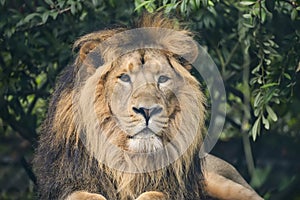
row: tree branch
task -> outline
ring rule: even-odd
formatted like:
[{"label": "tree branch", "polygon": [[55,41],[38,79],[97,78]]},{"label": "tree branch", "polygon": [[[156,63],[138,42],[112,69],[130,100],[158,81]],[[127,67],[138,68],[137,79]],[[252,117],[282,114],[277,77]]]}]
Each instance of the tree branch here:
[{"label": "tree branch", "polygon": [[20,161],[29,178],[30,178],[36,186],[37,182],[35,174],[34,174],[31,166],[23,156]]}]

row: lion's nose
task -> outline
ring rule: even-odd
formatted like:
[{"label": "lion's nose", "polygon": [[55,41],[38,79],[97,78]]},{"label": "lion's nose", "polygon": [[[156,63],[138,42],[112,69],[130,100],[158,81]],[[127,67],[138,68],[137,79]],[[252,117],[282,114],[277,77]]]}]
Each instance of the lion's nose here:
[{"label": "lion's nose", "polygon": [[134,107],[132,108],[135,113],[143,115],[143,117],[144,117],[146,121],[146,125],[148,126],[149,120],[152,116],[158,114],[162,111],[162,107],[161,107],[157,105],[151,107],[150,108],[142,107]]}]

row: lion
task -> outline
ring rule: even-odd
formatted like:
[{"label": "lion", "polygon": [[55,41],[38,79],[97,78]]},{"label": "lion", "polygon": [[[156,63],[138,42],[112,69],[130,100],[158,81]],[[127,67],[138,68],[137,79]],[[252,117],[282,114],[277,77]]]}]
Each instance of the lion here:
[{"label": "lion", "polygon": [[137,26],[135,32],[130,32],[124,28],[99,31],[85,35],[75,42],[74,49],[80,50],[74,64],[65,69],[59,80],[50,102],[47,117],[42,125],[40,137],[33,164],[37,179],[38,199],[91,200],[119,199],[126,200],[206,199],[211,197],[221,199],[261,199],[230,164],[211,155],[201,159],[198,153],[204,137],[204,124],[206,112],[204,95],[196,78],[190,74],[191,62],[197,53],[197,48],[190,32],[179,27],[174,20],[156,14],[143,16]]}]

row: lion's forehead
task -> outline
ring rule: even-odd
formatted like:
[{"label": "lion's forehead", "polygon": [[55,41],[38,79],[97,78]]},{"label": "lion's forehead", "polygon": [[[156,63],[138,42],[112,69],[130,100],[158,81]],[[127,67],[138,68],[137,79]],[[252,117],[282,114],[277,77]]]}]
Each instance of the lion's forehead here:
[{"label": "lion's forehead", "polygon": [[136,51],[122,56],[121,60],[121,64],[120,68],[131,73],[137,73],[141,71],[141,70],[144,71],[153,73],[157,73],[161,71],[165,71],[170,66],[168,60],[165,55],[159,52],[148,50],[150,51]]}]

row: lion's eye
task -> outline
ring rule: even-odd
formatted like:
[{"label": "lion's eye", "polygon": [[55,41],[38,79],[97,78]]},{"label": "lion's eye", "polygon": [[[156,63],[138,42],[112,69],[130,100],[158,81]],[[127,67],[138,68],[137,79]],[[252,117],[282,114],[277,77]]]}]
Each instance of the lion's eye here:
[{"label": "lion's eye", "polygon": [[119,76],[119,79],[124,82],[130,82],[131,80],[129,75],[127,74],[123,74]]},{"label": "lion's eye", "polygon": [[167,82],[170,78],[166,76],[163,75],[158,78],[158,83],[163,83]]}]

